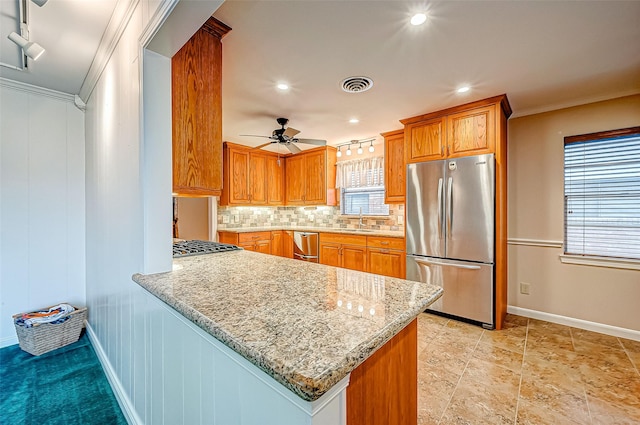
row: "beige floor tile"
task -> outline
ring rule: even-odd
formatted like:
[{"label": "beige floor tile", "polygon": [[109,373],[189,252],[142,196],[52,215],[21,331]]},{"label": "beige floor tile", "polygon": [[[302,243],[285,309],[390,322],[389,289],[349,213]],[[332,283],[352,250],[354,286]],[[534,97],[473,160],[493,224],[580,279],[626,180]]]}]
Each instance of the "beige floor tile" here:
[{"label": "beige floor tile", "polygon": [[640,341],[636,341],[622,338],[619,338],[619,339],[621,343],[627,351],[636,353],[640,353]]},{"label": "beige floor tile", "polygon": [[464,371],[467,362],[468,356],[462,356],[455,352],[456,351],[449,350],[446,344],[441,342],[437,342],[426,347],[418,356],[418,363],[433,368],[439,368],[440,370],[454,374],[458,377],[460,377]]},{"label": "beige floor tile", "polygon": [[465,385],[476,388],[484,387],[486,390],[496,394],[500,394],[507,399],[513,396],[517,396],[520,380],[520,374],[482,359],[472,358],[468,363],[464,373],[459,383],[459,387]]},{"label": "beige floor tile", "polygon": [[529,330],[535,329],[538,330],[543,330],[548,332],[551,334],[561,334],[566,336],[570,336],[571,328],[568,326],[540,320],[536,319],[528,319],[528,326]]},{"label": "beige floor tile", "polygon": [[583,342],[602,345],[619,349],[623,347],[622,346],[618,338],[616,337],[586,330],[574,328],[571,328],[571,332],[574,342],[576,349]]},{"label": "beige floor tile", "polygon": [[526,336],[526,328],[518,327],[497,331],[487,331],[483,333],[480,342],[504,349],[521,353],[524,352]]},{"label": "beige floor tile", "polygon": [[592,365],[586,365],[582,364],[580,368],[587,395],[594,397],[606,402],[622,406],[631,406],[636,408],[640,408],[640,377],[638,377],[634,369],[619,367],[611,367],[604,370]]},{"label": "beige floor tile", "polygon": [[477,341],[481,338],[482,335],[485,330],[479,326],[457,321],[451,320],[444,325],[445,332],[449,334],[453,334],[457,337],[465,338]]},{"label": "beige floor tile", "polygon": [[433,367],[420,363],[418,374],[418,412],[420,424],[426,424],[437,423],[444,411],[457,385],[460,376],[437,367]]},{"label": "beige floor tile", "polygon": [[527,327],[529,319],[525,317],[511,314],[507,314],[505,318],[505,324],[509,324],[521,326]]},{"label": "beige floor tile", "polygon": [[582,355],[570,352],[564,352],[561,356],[541,357],[527,353],[525,355],[522,372],[523,380],[527,377],[543,384],[578,393],[584,392],[584,386],[580,369],[580,365],[584,362]]},{"label": "beige floor tile", "polygon": [[517,390],[510,395],[506,394],[502,391],[495,391],[495,387],[488,387],[471,379],[465,382],[461,381],[454,393],[452,399],[439,424],[459,424],[488,425],[513,424],[514,422],[517,397]]},{"label": "beige floor tile", "polygon": [[[560,414],[567,418],[572,418],[575,423],[583,423],[588,424],[590,420],[588,407],[586,397],[582,386],[576,386],[574,391],[538,379],[533,375],[523,375],[520,388],[520,394],[519,403],[525,402],[529,404],[531,413],[538,408],[542,411],[546,410]],[[518,411],[520,415],[520,407]]]},{"label": "beige floor tile", "polygon": [[473,357],[479,359],[491,362],[491,363],[508,369],[515,372],[520,373],[522,368],[523,360],[523,353],[509,350],[481,341],[476,347],[473,353]]},{"label": "beige floor tile", "polygon": [[626,406],[621,406],[589,396],[587,396],[588,403],[593,425],[607,424],[605,425],[636,425],[640,423],[640,407]]},{"label": "beige floor tile", "polygon": [[563,425],[584,424],[586,425],[591,423],[587,413],[586,420],[584,416],[574,417],[570,415],[563,409],[553,409],[543,403],[539,403],[526,400],[519,400],[516,422],[517,425]]}]

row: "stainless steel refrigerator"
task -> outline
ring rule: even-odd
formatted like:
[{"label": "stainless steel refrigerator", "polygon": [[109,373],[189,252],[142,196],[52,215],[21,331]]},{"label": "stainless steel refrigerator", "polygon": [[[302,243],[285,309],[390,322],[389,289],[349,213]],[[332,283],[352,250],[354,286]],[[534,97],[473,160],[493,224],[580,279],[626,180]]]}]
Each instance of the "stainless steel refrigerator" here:
[{"label": "stainless steel refrigerator", "polygon": [[443,287],[443,296],[430,306],[431,310],[481,323],[486,328],[495,328],[494,299],[494,267],[495,163],[494,156],[490,154],[435,161],[407,164],[406,219],[407,279],[426,282]]}]

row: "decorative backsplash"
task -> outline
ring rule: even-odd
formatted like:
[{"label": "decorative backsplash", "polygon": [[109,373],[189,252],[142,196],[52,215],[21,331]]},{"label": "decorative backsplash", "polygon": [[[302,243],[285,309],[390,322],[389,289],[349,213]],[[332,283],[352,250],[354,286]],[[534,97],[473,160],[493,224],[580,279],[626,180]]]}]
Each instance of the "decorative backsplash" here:
[{"label": "decorative backsplash", "polygon": [[[359,217],[341,215],[339,207],[320,206],[316,207],[228,207],[218,206],[218,229],[262,227],[277,227],[281,226],[302,227],[337,228],[357,229],[359,225]],[[364,228],[389,231],[404,231],[403,221],[404,217],[404,205],[391,203],[388,217],[363,217]]]}]

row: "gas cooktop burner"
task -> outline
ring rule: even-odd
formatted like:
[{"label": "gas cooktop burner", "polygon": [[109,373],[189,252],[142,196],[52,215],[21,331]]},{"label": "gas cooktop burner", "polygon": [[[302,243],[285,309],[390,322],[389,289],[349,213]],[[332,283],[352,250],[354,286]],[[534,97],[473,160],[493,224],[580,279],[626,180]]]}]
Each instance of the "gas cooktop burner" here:
[{"label": "gas cooktop burner", "polygon": [[234,245],[208,241],[192,240],[188,241],[174,242],[173,247],[173,258],[177,258],[197,255],[217,253],[238,250],[243,249]]}]

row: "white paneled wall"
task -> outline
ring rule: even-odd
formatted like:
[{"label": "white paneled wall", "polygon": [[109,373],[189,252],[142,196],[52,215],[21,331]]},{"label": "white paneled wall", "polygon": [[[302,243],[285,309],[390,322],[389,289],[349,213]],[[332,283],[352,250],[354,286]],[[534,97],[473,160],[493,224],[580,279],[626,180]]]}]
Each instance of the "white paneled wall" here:
[{"label": "white paneled wall", "polygon": [[[315,402],[305,402],[245,359],[194,325],[174,310],[141,288],[137,288],[131,295],[136,307],[136,328],[140,326],[140,341],[134,356],[148,365],[146,375],[141,376],[141,385],[135,388],[132,403],[137,413],[130,412],[135,422],[159,425],[198,424],[243,425],[342,425],[346,423],[346,387],[348,378],[337,384],[335,388]],[[101,360],[105,361],[106,355],[91,328],[90,334]],[[125,385],[115,382],[116,391],[125,392]],[[110,370],[110,378],[115,379],[114,370]],[[142,407],[143,398],[147,406]]]},{"label": "white paneled wall", "polygon": [[2,79],[0,83],[0,312],[0,347],[17,343],[11,315],[21,312],[29,311],[62,302],[68,302],[81,306],[85,305],[85,206],[84,113],[75,107],[72,96]]}]

